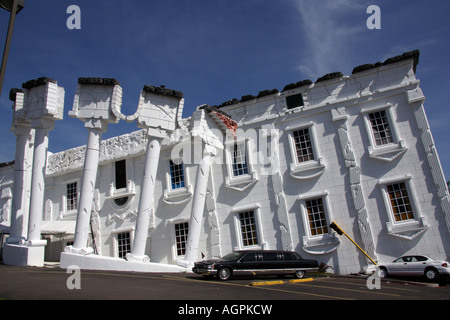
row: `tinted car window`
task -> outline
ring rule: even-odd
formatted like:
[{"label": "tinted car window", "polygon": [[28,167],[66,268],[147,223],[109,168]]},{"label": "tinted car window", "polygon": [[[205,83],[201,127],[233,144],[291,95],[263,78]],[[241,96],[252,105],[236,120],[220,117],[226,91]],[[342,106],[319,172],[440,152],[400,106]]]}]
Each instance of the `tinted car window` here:
[{"label": "tinted car window", "polygon": [[255,254],[256,253],[248,253],[242,258],[242,262],[252,262],[256,261]]},{"label": "tinted car window", "polygon": [[263,261],[278,261],[277,254],[278,253],[267,252],[265,253],[263,253]]},{"label": "tinted car window", "polygon": [[284,260],[287,261],[291,261],[295,260],[295,258],[292,253],[284,253]]},{"label": "tinted car window", "polygon": [[427,257],[421,256],[415,256],[416,261],[421,261],[419,262],[423,261],[427,261],[429,259]]},{"label": "tinted car window", "polygon": [[244,252],[234,252],[232,253],[231,253],[221,258],[223,260],[229,261],[233,261],[238,259],[246,253]]}]

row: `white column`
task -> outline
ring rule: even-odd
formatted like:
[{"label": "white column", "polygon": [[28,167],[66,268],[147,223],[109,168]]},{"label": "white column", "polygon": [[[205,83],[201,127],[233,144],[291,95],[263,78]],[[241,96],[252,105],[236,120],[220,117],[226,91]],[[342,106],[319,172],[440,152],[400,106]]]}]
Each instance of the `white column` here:
[{"label": "white column", "polygon": [[140,202],[139,200],[138,215],[136,225],[135,236],[131,253],[126,256],[127,260],[132,261],[137,261],[148,262],[150,261],[149,257],[145,255],[145,251],[150,221],[150,216],[153,204],[156,176],[159,162],[161,143],[159,138],[151,137],[148,142],[145,162],[144,173],[142,184]]},{"label": "white column", "polygon": [[203,220],[203,216],[205,204],[207,187],[211,162],[216,150],[213,146],[206,145],[204,151],[204,155],[198,168],[195,185],[195,189],[192,208],[191,216],[189,224],[188,240],[186,246],[185,258],[177,263],[180,265],[187,268],[191,267],[198,258],[198,250]]},{"label": "white column", "polygon": [[74,242],[73,247],[69,247],[69,252],[70,251],[82,254],[88,254],[93,253],[93,249],[87,247],[87,244],[90,227],[90,220],[94,194],[97,175],[101,140],[102,138],[102,130],[98,128],[90,127],[90,121],[85,124],[89,131],[88,139],[85,157],[85,163],[82,177],[80,199],[78,210]]},{"label": "white column", "polygon": [[[12,228],[12,238],[21,237],[20,242],[7,244],[4,248],[4,258],[5,264],[29,266],[43,266],[46,241],[41,239],[41,226],[43,215],[45,188],[45,178],[47,161],[48,139],[49,131],[53,129],[56,121],[63,118],[65,88],[58,86],[55,80],[43,77],[38,79],[31,80],[23,84],[24,92],[16,91],[12,131],[18,132],[21,126],[31,127],[34,131],[34,146],[32,168],[32,173],[27,173],[30,166],[31,150],[28,146],[30,142],[30,131],[23,132],[23,136],[17,138],[14,192],[15,197],[13,210],[14,224]],[[23,238],[26,229],[27,237],[25,242]],[[28,201],[28,191],[30,191],[30,200]],[[31,183],[31,189],[28,188]],[[27,213],[29,213],[27,222]],[[27,206],[29,201],[29,209]]]},{"label": "white column", "polygon": [[31,127],[28,125],[16,125],[14,129],[13,129],[16,136],[16,145],[14,171],[14,178],[12,203],[10,235],[7,239],[7,243],[18,243],[25,240],[27,236],[28,224],[28,215],[30,199],[29,194],[30,189],[29,185],[31,181],[31,167],[33,155],[29,146],[33,135]]},{"label": "white column", "polygon": [[27,241],[32,246],[46,246],[46,240],[41,240],[41,225],[43,212],[45,185],[45,174],[47,161],[48,139],[48,134],[50,129],[53,128],[54,122],[50,120],[46,125],[44,120],[39,120],[41,125],[35,131],[34,153],[33,158],[33,172],[31,188],[29,221],[28,226],[28,234]]}]

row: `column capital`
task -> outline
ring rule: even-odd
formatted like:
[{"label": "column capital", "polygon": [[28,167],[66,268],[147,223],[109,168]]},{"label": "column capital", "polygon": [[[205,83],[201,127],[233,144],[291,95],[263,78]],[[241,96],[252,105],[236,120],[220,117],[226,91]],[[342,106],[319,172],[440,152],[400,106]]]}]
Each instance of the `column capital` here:
[{"label": "column capital", "polygon": [[[116,123],[121,119],[120,110],[122,103],[122,89],[119,82],[117,80],[109,78],[79,78],[73,104],[73,108],[69,112],[69,116],[91,124],[86,124],[87,129],[90,125],[96,130],[100,125],[103,127],[105,123]],[[107,130],[102,128],[102,130]]]},{"label": "column capital", "polygon": [[40,118],[36,118],[31,120],[30,124],[31,128],[36,129],[53,130],[55,125],[55,120],[57,120],[53,118],[41,117]]},{"label": "column capital", "polygon": [[93,118],[86,120],[84,126],[87,129],[97,130],[102,132],[103,133],[107,131],[109,123],[108,120],[99,119]]},{"label": "column capital", "polygon": [[26,136],[31,134],[31,131],[32,129],[29,123],[16,123],[11,127],[10,132],[13,132],[17,138],[17,136]]}]

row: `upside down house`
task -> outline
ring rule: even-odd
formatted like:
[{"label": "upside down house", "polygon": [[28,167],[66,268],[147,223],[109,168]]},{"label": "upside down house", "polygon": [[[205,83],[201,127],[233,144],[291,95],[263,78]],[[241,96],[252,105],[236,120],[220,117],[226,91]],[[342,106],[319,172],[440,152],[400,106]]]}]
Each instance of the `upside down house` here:
[{"label": "upside down house", "polygon": [[[86,135],[86,145],[56,153],[47,152],[49,134],[56,124],[64,122],[64,89],[54,80],[42,78],[25,82],[22,89],[11,90],[14,109],[12,131],[17,137],[15,162],[1,164],[0,171],[2,253],[5,264],[42,266],[45,261],[59,261],[62,268],[75,264],[83,269],[188,272],[195,261],[222,256],[234,250],[259,249],[291,250],[331,267],[339,274],[361,272],[374,265],[371,261],[387,261],[404,254],[422,254],[438,259],[447,259],[450,252],[450,212],[449,193],[424,109],[425,98],[415,74],[420,52],[412,51],[385,61],[356,67],[349,76],[338,73],[327,74],[316,81],[305,80],[285,86],[281,92],[276,89],[227,101],[217,106],[201,105],[187,118],[182,117],[184,98],[182,92],[162,87],[144,86],[140,94],[138,107],[132,116],[121,113],[122,89],[117,79],[79,78],[72,108],[67,114],[80,120],[80,131]],[[121,121],[136,122],[137,131],[108,139],[101,139],[109,124]],[[355,240],[371,259],[329,227],[333,221]]]}]

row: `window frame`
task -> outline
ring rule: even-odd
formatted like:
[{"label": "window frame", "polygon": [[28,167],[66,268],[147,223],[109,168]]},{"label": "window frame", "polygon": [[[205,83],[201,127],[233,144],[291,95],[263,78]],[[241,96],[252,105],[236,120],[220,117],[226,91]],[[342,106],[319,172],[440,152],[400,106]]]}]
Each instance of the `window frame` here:
[{"label": "window frame", "polygon": [[[119,234],[129,233],[130,247],[130,252],[132,252],[135,233],[135,231],[134,227],[128,228],[122,228],[114,230],[111,233],[113,241],[113,247],[112,252],[114,257],[118,258],[120,257],[119,252]],[[126,257],[122,258],[125,259],[125,258]]]},{"label": "window frame", "polygon": [[[116,234],[117,240],[117,257],[123,259],[125,259],[127,254],[130,253],[131,253],[132,244],[131,237],[131,232],[129,231],[124,231],[126,232],[121,232]],[[121,240],[124,240],[129,243],[125,243],[126,247],[126,249],[122,257],[121,256],[121,252],[124,250],[121,250],[121,246],[124,247],[121,244]],[[120,239],[121,234],[122,235],[127,235],[125,239]]]},{"label": "window frame", "polygon": [[[317,177],[323,174],[326,167],[320,154],[317,142],[317,138],[315,126],[315,122],[310,122],[292,127],[287,127],[285,130],[288,136],[288,140],[291,157],[290,170],[290,174],[293,178],[301,180],[310,179]],[[297,148],[295,140],[294,133],[306,129],[308,130],[309,136],[310,141],[314,158],[313,160],[299,162],[297,152]]]},{"label": "window frame", "polygon": [[[189,167],[185,166],[185,165],[181,158],[169,158],[165,160],[166,165],[165,182],[166,186],[164,190],[163,201],[168,204],[182,204],[187,202],[191,199],[193,194],[192,190],[192,186],[190,180]],[[183,173],[184,185],[185,186],[173,189],[172,185],[171,164],[169,163],[173,163],[176,165],[183,164]]]},{"label": "window frame", "polygon": [[[397,126],[394,120],[393,107],[392,103],[383,105],[361,109],[360,113],[361,113],[363,117],[369,144],[367,148],[371,158],[389,162],[394,160],[405,153],[407,149],[403,140],[401,140],[398,131]],[[377,145],[375,135],[370,118],[370,115],[381,111],[385,112],[392,138],[392,142],[380,145]]]},{"label": "window frame", "polygon": [[[172,244],[172,257],[175,261],[184,259],[189,238],[190,222],[188,219],[179,219],[175,220],[171,220],[169,221],[170,227],[170,233],[171,237],[170,237]],[[176,225],[187,224],[188,226],[188,231],[185,240],[185,246],[184,250],[185,250],[184,254],[180,255],[178,253],[178,245],[176,231]]]},{"label": "window frame", "polygon": [[[256,204],[251,206],[235,207],[230,213],[233,217],[236,239],[236,243],[235,250],[265,249],[266,245],[264,237],[261,220],[260,204]],[[239,217],[241,213],[253,211],[253,215],[255,227],[256,234],[258,239],[258,244],[256,244],[245,246],[241,226],[241,222]]]},{"label": "window frame", "polygon": [[[394,235],[411,240],[412,239],[427,229],[426,223],[423,217],[421,216],[419,208],[412,183],[412,175],[406,173],[406,175],[383,178],[378,181],[378,184],[381,189],[382,196],[388,220],[386,224],[387,225],[388,233]],[[389,195],[388,186],[404,182],[414,218],[400,221],[396,221],[394,210],[392,206],[390,197]]]},{"label": "window frame", "polygon": [[[303,221],[305,235],[307,235],[308,240],[321,239],[326,238],[332,235],[329,225],[333,221],[331,217],[329,199],[327,190],[323,192],[303,195],[298,197],[298,200],[300,200],[300,208]],[[317,235],[313,235],[311,231],[310,225],[309,214],[306,202],[312,200],[316,200],[321,198],[326,221],[327,231],[328,232]]]},{"label": "window frame", "polygon": [[174,191],[180,189],[186,188],[185,179],[184,167],[184,163],[181,161],[177,164],[171,158],[169,161],[169,167],[170,183],[169,187],[171,191]]},{"label": "window frame", "polygon": [[[240,234],[242,242],[241,244],[243,248],[249,248],[256,247],[260,245],[260,241],[257,228],[257,224],[254,210],[249,210],[247,211],[242,211],[237,213],[241,232]],[[250,231],[249,229],[250,226]]]},{"label": "window frame", "polygon": [[[75,182],[66,183],[66,212],[68,212],[73,211],[78,209],[78,201],[79,203],[78,194],[78,185],[77,181],[73,181]],[[74,187],[70,187],[68,186],[73,186],[74,184]],[[70,192],[69,194],[69,190],[73,190]],[[70,199],[70,204],[69,202]]]},{"label": "window frame", "polygon": [[[119,159],[121,160],[116,160],[114,163],[114,186],[117,192],[119,190],[127,189],[128,174],[127,169],[127,160],[125,159]],[[124,164],[123,168],[118,168],[118,163],[124,163]],[[123,177],[118,175],[120,169],[123,169],[123,174],[122,172]],[[118,187],[118,181],[120,182],[120,187]],[[124,179],[124,181],[119,181],[120,180],[121,180]]]},{"label": "window frame", "polygon": [[[339,240],[332,231],[329,226],[333,220],[331,206],[329,200],[329,192],[326,190],[320,192],[304,194],[297,197],[299,201],[300,214],[303,226],[303,249],[310,254],[327,254],[337,249],[340,244]],[[317,199],[321,199],[325,216],[327,231],[328,232],[317,235],[313,235],[311,231],[309,217],[306,202],[311,200],[315,200]]]},{"label": "window frame", "polygon": [[[227,175],[225,179],[225,185],[226,187],[240,191],[243,191],[258,181],[258,179],[253,162],[252,153],[250,150],[253,150],[253,144],[249,136],[241,139],[230,139],[225,142],[225,156],[227,172]],[[241,145],[244,144],[245,148],[245,153],[247,173],[239,175],[234,175],[234,156],[235,146]]]},{"label": "window frame", "polygon": [[[62,196],[62,204],[61,208],[62,216],[64,217],[77,215],[80,197],[80,192],[81,187],[79,178],[75,179],[72,179],[61,182],[64,186],[64,192]],[[74,183],[78,184],[77,185],[77,207],[71,210],[68,210],[67,206],[68,202],[68,198],[67,189],[68,185]]]}]

